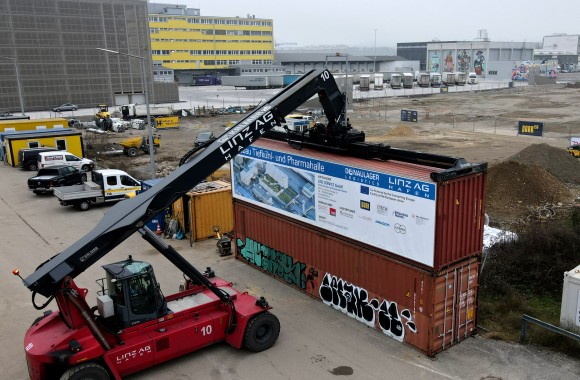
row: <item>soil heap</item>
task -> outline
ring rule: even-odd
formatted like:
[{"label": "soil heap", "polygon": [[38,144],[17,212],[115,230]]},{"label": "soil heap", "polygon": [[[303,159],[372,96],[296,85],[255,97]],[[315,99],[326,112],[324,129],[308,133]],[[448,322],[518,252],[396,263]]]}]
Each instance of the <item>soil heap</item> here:
[{"label": "soil heap", "polygon": [[405,125],[400,125],[394,128],[393,128],[386,133],[386,135],[391,136],[403,136],[401,137],[409,136],[413,136],[416,134],[415,133],[409,126]]},{"label": "soil heap", "polygon": [[536,164],[546,170],[562,182],[580,185],[580,160],[571,156],[564,149],[558,148],[543,143],[541,144],[535,144],[531,145],[509,158],[508,160],[519,162],[525,164]]}]

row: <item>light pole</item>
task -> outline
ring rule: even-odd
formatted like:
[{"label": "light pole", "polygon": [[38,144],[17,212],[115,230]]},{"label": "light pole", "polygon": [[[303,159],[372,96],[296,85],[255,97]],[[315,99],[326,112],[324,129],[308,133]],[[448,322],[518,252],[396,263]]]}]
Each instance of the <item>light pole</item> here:
[{"label": "light pole", "polygon": [[1,59],[5,59],[10,60],[14,63],[16,75],[17,84],[20,103],[21,112],[22,116],[25,116],[23,98],[21,85],[19,71],[17,63],[15,58],[3,56],[0,56]]},{"label": "light pole", "polygon": [[373,73],[376,73],[376,37],[377,29],[374,29],[374,38],[375,36],[374,45],[374,56],[373,69]]},{"label": "light pole", "polygon": [[149,149],[150,161],[152,178],[155,179],[156,177],[156,172],[154,155],[153,136],[151,122],[149,101],[146,76],[145,73],[145,68],[144,57],[101,48],[95,48],[98,50],[113,54],[126,56],[139,59],[141,64],[141,69],[143,88],[144,93],[145,97],[146,106],[147,124],[148,131]]}]

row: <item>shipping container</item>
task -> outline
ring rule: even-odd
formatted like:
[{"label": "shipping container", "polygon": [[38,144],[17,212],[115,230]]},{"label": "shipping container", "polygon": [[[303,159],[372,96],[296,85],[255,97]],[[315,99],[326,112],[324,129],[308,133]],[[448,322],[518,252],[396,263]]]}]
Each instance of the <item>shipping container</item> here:
[{"label": "shipping container", "polygon": [[217,236],[214,227],[219,227],[220,233],[227,233],[232,231],[234,226],[231,184],[223,181],[214,181],[212,182],[205,182],[198,185],[193,189],[187,193],[190,227],[191,241],[197,241]]},{"label": "shipping container", "polygon": [[194,79],[194,86],[199,86],[220,85],[221,81],[219,77],[213,76],[196,76]]},{"label": "shipping container", "polygon": [[271,140],[259,140],[233,159],[232,164],[233,197],[309,225],[325,234],[331,234],[355,241],[359,244],[424,268],[438,270],[456,262],[481,254],[483,246],[484,205],[487,165],[463,163],[454,170],[393,160],[382,161],[348,157],[306,148],[297,151],[285,143]]},{"label": "shipping container", "polygon": [[225,86],[233,86],[237,88],[243,87],[247,89],[255,89],[278,88],[283,88],[283,75],[243,75],[241,76],[226,76],[222,77],[222,84]]},{"label": "shipping container", "polygon": [[370,87],[370,75],[360,75],[360,81],[359,90],[362,91],[369,91]]},{"label": "shipping container", "polygon": [[406,343],[431,356],[474,334],[476,329],[479,257],[470,258],[438,271],[424,270],[358,244],[354,241],[324,233],[307,225],[236,199],[234,205],[235,224],[236,258],[320,300],[327,305],[342,312],[400,342]]},{"label": "shipping container", "polygon": [[[150,220],[146,224],[147,227],[154,232],[158,231],[157,230],[158,224],[160,229],[163,233],[165,231],[171,217],[171,207],[167,207],[167,208],[158,213],[155,217]],[[141,190],[137,191],[137,195],[149,189],[162,180],[158,178],[159,179],[150,179],[141,181]]]},{"label": "shipping container", "polygon": [[283,77],[283,86],[285,87],[291,84],[302,76],[303,75],[297,74],[284,74]]}]

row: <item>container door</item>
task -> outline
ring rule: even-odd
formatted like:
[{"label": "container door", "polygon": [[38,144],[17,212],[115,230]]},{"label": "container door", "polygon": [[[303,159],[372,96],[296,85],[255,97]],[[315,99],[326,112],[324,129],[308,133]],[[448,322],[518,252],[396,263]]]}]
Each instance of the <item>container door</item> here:
[{"label": "container door", "polygon": [[479,282],[479,263],[476,259],[458,264],[443,272],[435,280],[433,335],[432,354],[441,351],[471,335],[476,329],[476,298]]}]

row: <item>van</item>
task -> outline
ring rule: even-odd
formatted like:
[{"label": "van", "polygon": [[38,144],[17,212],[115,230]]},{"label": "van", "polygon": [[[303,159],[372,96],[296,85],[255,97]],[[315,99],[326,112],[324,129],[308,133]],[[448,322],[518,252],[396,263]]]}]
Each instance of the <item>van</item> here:
[{"label": "van", "polygon": [[79,170],[88,171],[92,170],[95,165],[93,161],[85,158],[81,158],[74,155],[69,152],[63,151],[58,151],[56,152],[44,152],[38,154],[38,169],[56,165],[69,165],[74,167]]},{"label": "van", "polygon": [[26,148],[18,150],[18,161],[19,167],[25,170],[35,171],[38,170],[38,154],[44,152],[50,152],[59,151],[55,148],[45,147],[40,147],[36,148]]}]

